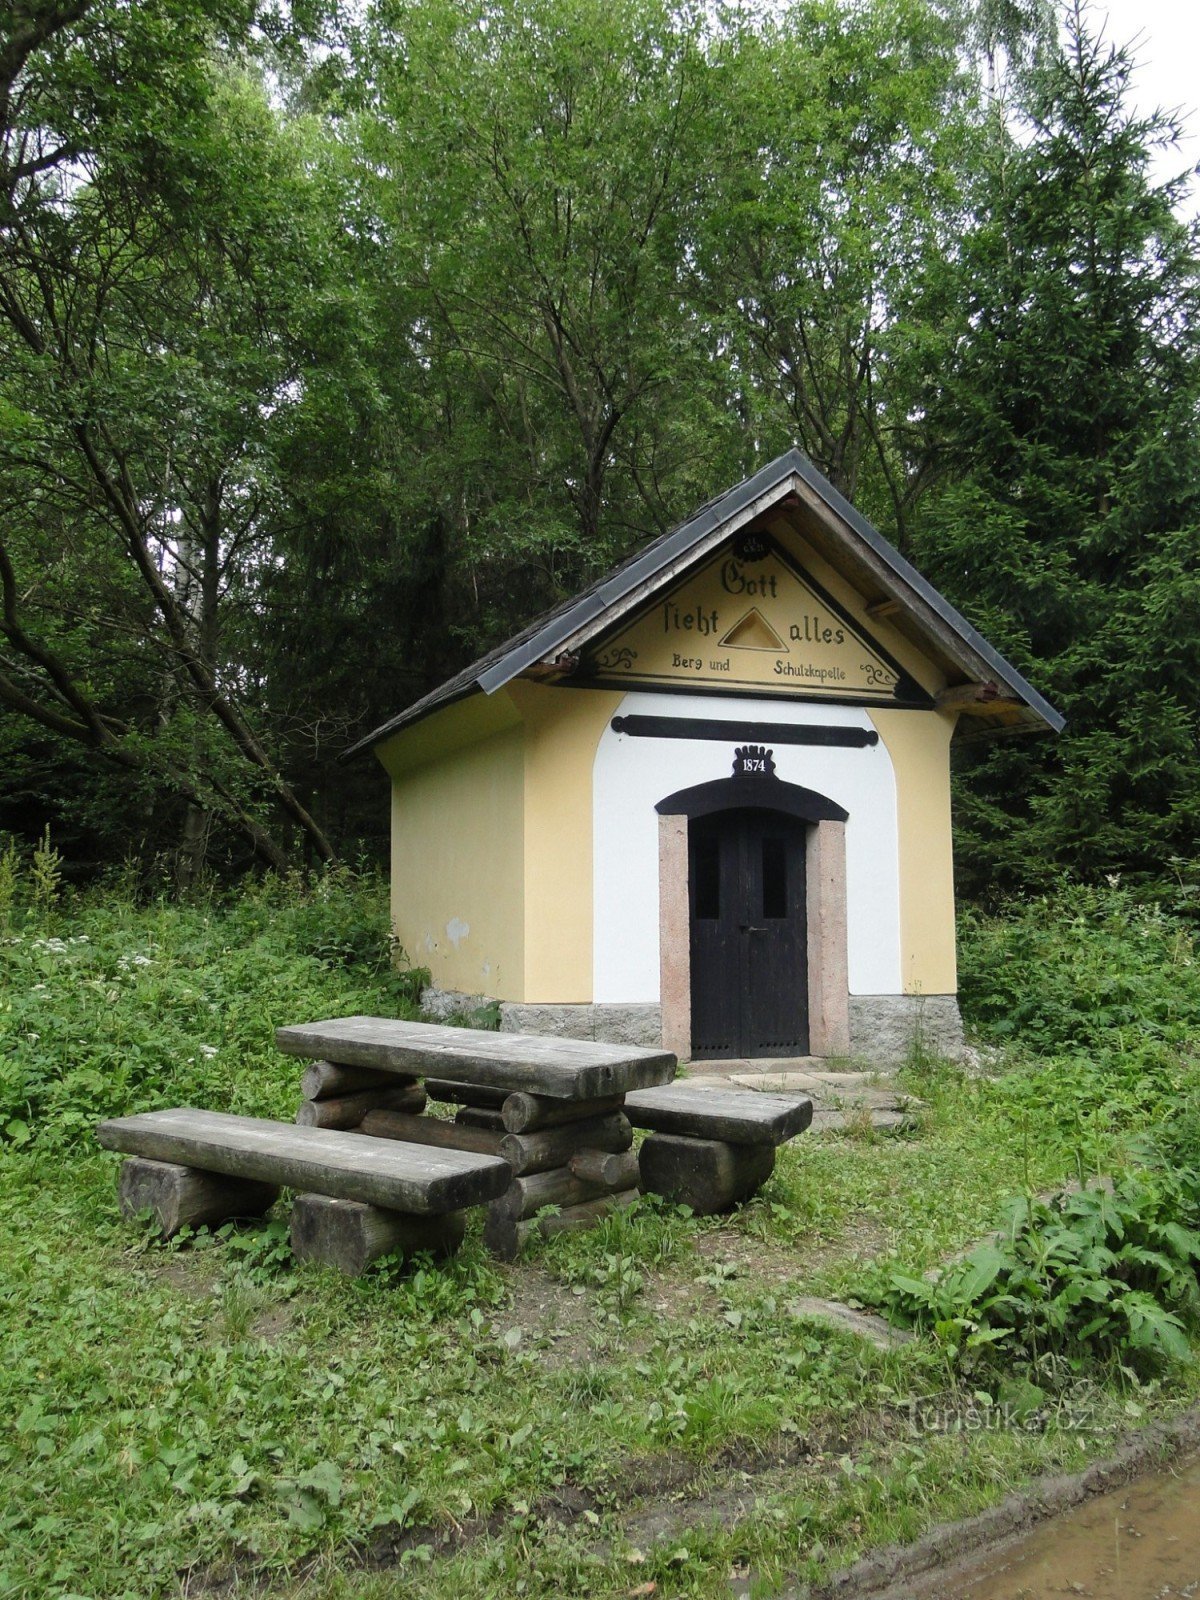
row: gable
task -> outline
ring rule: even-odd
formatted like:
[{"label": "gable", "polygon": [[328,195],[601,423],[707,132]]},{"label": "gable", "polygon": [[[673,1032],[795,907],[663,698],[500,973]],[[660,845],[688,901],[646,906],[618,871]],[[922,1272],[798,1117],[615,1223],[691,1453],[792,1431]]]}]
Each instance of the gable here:
[{"label": "gable", "polygon": [[896,659],[813,575],[770,534],[755,532],[726,543],[673,584],[660,591],[622,625],[583,652],[576,678],[600,685],[711,691],[884,705],[931,706],[932,700]]},{"label": "gable", "polygon": [[[621,687],[641,682],[718,694],[772,693],[815,701],[943,708],[978,732],[1061,730],[1065,720],[797,450],[792,448],[655,539],[578,595],[561,603],[351,746],[344,758],[381,743],[434,713],[477,694],[490,697],[516,680]],[[729,594],[706,591],[684,596],[680,616],[694,615],[690,630],[682,621],[677,631],[684,646],[663,654],[664,640],[645,624],[657,603],[711,572],[716,550],[728,550],[769,520],[786,553],[797,536],[790,575],[802,588],[790,592],[797,609],[778,626],[776,595],[746,595],[743,609],[728,608]],[[712,636],[700,632],[699,615],[726,607],[727,619]],[[908,675],[871,632],[871,618],[883,621],[885,638],[908,666]],[[754,650],[761,652],[757,668],[748,664]]]}]

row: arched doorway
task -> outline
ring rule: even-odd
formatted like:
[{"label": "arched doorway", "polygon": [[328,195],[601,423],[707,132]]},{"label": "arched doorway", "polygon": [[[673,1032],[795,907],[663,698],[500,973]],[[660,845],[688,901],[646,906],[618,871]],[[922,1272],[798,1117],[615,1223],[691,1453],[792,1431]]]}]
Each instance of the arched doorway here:
[{"label": "arched doorway", "polygon": [[805,1055],[809,1052],[807,935],[806,822],[780,812],[741,808],[712,813],[689,822],[689,950],[692,1056],[701,1059]]}]

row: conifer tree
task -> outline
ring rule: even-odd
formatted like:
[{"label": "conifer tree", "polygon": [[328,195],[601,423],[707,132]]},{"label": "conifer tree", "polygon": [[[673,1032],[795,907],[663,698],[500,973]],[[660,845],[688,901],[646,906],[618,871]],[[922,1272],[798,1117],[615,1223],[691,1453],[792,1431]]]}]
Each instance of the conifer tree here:
[{"label": "conifer tree", "polygon": [[958,262],[969,319],[956,364],[931,406],[944,488],[926,506],[917,557],[932,577],[1067,715],[1068,729],[1056,740],[1014,740],[966,747],[961,767],[960,881],[969,889],[1034,881],[1052,871],[1164,873],[1170,858],[1197,850],[1197,683],[1200,679],[1200,581],[1196,573],[1200,496],[1197,235],[1177,215],[1185,180],[1157,183],[1150,172],[1155,150],[1178,134],[1171,118],[1130,109],[1130,52],[1110,45],[1078,4],[1069,15],[1063,48],[1029,78],[1026,137],[996,128],[976,223]]}]

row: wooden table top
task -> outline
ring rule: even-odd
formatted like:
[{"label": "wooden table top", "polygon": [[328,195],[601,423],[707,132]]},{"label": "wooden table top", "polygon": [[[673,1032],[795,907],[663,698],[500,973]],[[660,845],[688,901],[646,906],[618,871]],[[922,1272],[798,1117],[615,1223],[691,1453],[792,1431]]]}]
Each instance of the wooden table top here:
[{"label": "wooden table top", "polygon": [[601,1098],[673,1081],[678,1059],[667,1051],[545,1036],[506,1033],[364,1016],[354,1016],[280,1028],[276,1034],[277,1045],[284,1054],[417,1077],[429,1076],[500,1089],[574,1100]]}]

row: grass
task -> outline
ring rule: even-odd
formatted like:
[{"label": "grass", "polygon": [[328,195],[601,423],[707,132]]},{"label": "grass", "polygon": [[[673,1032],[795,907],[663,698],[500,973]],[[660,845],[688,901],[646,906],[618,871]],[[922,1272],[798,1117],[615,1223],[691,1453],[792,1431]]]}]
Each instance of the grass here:
[{"label": "grass", "polygon": [[11,1425],[0,1438],[0,1596],[95,1597],[220,1593],[233,1581],[295,1596],[630,1595],[725,1596],[732,1571],[762,1595],[833,1571],[865,1547],[984,1505],[1032,1473],[1089,1459],[1130,1422],[1194,1398],[1190,1371],[1142,1384],[1117,1369],[1078,1373],[1040,1429],[934,1434],[911,1425],[915,1403],[964,1404],[942,1347],[928,1337],[889,1352],[815,1324],[791,1309],[799,1294],[852,1295],[869,1262],[894,1259],[922,1271],[993,1227],[1001,1199],[1112,1162],[1191,1072],[1179,1040],[1171,1040],[1152,1094],[1108,1035],[1090,1046],[1107,1092],[1079,1095],[1077,1077],[1020,1057],[996,1080],[974,1081],[932,1062],[914,1062],[904,1085],[926,1104],[915,1133],[806,1136],[784,1149],[770,1184],[733,1218],[700,1220],[646,1204],[587,1235],[548,1240],[511,1268],[486,1257],[475,1228],[452,1264],[384,1269],[357,1283],[292,1263],[283,1222],[159,1247],[116,1218],[115,1159],[93,1149],[89,1130],[101,1116],[183,1101],[287,1117],[295,1107],[297,1070],[271,1043],[279,1022],[354,1011],[404,1013],[412,992],[388,965],[380,886],[345,876],[322,886],[264,885],[225,905],[137,907],[113,898],[11,913],[0,950],[0,1299],[0,1402]]}]

